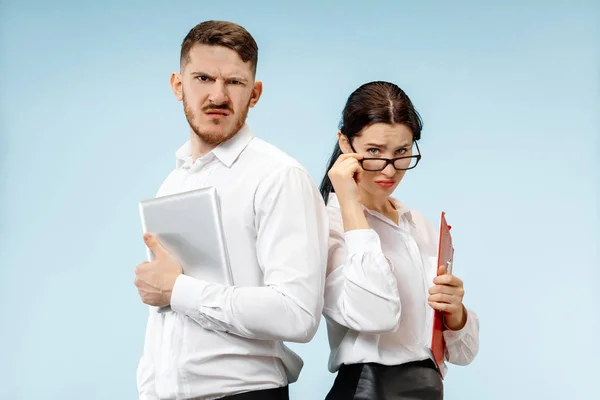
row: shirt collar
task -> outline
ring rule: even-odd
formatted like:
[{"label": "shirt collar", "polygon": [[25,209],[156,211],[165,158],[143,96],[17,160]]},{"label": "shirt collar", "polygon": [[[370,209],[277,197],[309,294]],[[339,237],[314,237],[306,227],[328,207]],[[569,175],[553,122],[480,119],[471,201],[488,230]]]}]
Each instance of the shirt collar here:
[{"label": "shirt collar", "polygon": [[[409,208],[403,203],[390,195],[390,199],[398,211],[399,214],[399,218],[405,217],[410,224],[414,227],[416,227],[412,214]],[[328,204],[336,208],[340,208],[339,200],[334,192],[331,192],[328,198]],[[363,205],[363,209],[371,213],[375,213],[374,211],[370,210]]]},{"label": "shirt collar", "polygon": [[[217,147],[207,154],[208,157],[211,153],[216,157],[225,165],[230,168],[242,152],[254,137],[253,133],[247,124],[243,124],[245,125],[231,138],[217,146]],[[188,139],[176,152],[176,166],[180,167],[187,163],[191,164],[191,143]]]}]

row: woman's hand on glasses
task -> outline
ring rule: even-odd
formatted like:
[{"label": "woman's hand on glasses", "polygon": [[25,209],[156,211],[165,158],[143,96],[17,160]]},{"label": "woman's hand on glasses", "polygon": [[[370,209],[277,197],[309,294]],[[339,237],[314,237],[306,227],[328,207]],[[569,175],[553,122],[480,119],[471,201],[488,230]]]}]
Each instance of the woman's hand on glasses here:
[{"label": "woman's hand on glasses", "polygon": [[360,202],[359,189],[358,184],[364,171],[359,162],[364,156],[354,153],[347,153],[339,156],[332,168],[328,171],[328,176],[331,181],[338,199],[340,203],[351,202]]}]

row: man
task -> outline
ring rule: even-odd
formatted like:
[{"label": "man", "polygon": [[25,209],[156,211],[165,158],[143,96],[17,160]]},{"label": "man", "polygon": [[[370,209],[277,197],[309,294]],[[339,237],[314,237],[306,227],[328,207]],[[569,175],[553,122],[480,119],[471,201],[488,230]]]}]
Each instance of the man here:
[{"label": "man", "polygon": [[[172,73],[171,86],[177,100],[183,101],[184,111],[190,127],[190,139],[176,153],[177,165],[159,189],[158,196],[210,186],[217,187],[220,198],[224,228],[234,280],[234,287],[198,280],[184,275],[178,262],[152,235],[144,235],[145,243],[157,257],[155,261],[137,265],[135,281],[142,301],[150,306],[144,349],[138,368],[137,380],[140,399],[288,399],[288,385],[297,379],[303,364],[300,358],[283,345],[283,341],[308,343],[317,331],[322,310],[327,251],[328,225],[324,204],[314,183],[305,169],[294,160],[273,146],[255,137],[245,121],[249,109],[257,104],[262,92],[262,83],[255,80],[258,49],[253,37],[242,26],[222,21],[206,21],[193,28],[181,44],[180,73]],[[171,311],[157,312],[158,307],[170,305]]]}]

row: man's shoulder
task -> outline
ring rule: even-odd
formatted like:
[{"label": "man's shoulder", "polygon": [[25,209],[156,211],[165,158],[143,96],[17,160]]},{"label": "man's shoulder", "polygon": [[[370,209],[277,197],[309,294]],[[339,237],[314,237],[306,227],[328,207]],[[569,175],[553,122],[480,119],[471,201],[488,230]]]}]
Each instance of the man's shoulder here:
[{"label": "man's shoulder", "polygon": [[298,160],[273,144],[259,138],[255,137],[245,151],[244,158],[244,165],[249,167],[245,171],[244,175],[252,174],[252,179],[259,188],[261,193],[270,192],[277,192],[282,188],[293,186],[298,190],[318,191],[316,185],[307,168],[301,164]]},{"label": "man's shoulder", "polygon": [[256,179],[257,184],[261,185],[276,186],[284,186],[298,179],[303,180],[311,180],[308,170],[296,159],[275,145],[264,140],[255,137],[251,142],[244,153],[244,166],[248,168],[246,172],[251,172]]},{"label": "man's shoulder", "polygon": [[253,162],[259,163],[264,166],[269,166],[273,169],[297,168],[302,170],[306,170],[299,161],[275,145],[257,137],[255,137],[248,146],[248,156],[254,158]]}]

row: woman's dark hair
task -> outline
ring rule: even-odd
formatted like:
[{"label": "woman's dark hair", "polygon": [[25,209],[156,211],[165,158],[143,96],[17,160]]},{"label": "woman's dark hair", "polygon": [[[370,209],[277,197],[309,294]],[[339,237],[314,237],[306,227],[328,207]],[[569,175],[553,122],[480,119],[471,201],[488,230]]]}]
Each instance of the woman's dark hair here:
[{"label": "woman's dark hair", "polygon": [[[403,124],[413,132],[413,140],[416,141],[420,139],[422,127],[422,120],[408,96],[395,84],[383,81],[375,81],[364,84],[355,90],[349,97],[344,108],[338,130],[351,141],[355,137],[359,136],[364,129],[375,123],[396,124]],[[320,186],[320,192],[327,205],[329,194],[335,190],[328,176],[328,172],[342,153],[337,140]]]}]

